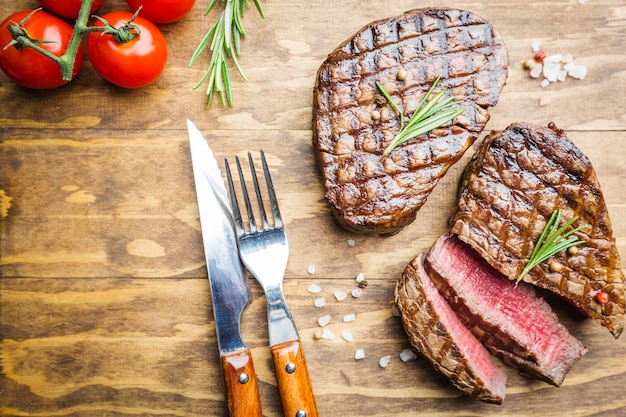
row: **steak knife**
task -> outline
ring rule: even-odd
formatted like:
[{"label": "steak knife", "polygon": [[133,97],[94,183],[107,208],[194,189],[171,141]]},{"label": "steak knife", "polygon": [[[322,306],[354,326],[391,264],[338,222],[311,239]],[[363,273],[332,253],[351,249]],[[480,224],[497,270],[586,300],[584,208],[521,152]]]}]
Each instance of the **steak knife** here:
[{"label": "steak knife", "polygon": [[188,132],[204,249],[210,284],[215,322],[229,416],[234,417],[262,416],[260,398],[251,353],[241,337],[240,324],[242,314],[250,299],[244,269],[239,258],[232,214],[222,176],[216,160],[207,142],[193,123],[188,120]]}]

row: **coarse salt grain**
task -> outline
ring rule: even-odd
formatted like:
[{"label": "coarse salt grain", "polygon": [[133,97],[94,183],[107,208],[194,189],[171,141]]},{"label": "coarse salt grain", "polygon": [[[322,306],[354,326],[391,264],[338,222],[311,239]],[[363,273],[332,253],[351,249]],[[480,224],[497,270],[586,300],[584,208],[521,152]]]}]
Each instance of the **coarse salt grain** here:
[{"label": "coarse salt grain", "polygon": [[541,64],[537,64],[531,68],[530,73],[529,72],[530,77],[535,79],[540,77],[543,69],[543,65]]},{"label": "coarse salt grain", "polygon": [[539,99],[539,104],[540,106],[544,106],[549,104],[551,103],[551,99],[550,97],[546,95],[542,95]]},{"label": "coarse salt grain", "polygon": [[323,316],[318,318],[318,325],[321,327],[323,327],[330,323],[331,317],[330,315],[325,315]]},{"label": "coarse salt grain", "polygon": [[343,339],[350,342],[353,341],[353,336],[350,330],[349,329],[345,329],[341,331],[341,335]]},{"label": "coarse salt grain", "polygon": [[586,76],[588,71],[586,67],[582,65],[568,64],[564,67],[570,77],[577,79],[584,79]]},{"label": "coarse salt grain", "polygon": [[548,79],[544,79],[543,81],[542,79],[541,86],[543,88],[545,88],[549,86],[550,82]]},{"label": "coarse salt grain", "polygon": [[354,357],[356,360],[360,360],[365,358],[365,354],[363,349],[357,349],[355,353]]},{"label": "coarse salt grain", "polygon": [[359,273],[356,277],[355,280],[357,283],[361,283],[361,282],[365,281],[365,278],[363,273]]},{"label": "coarse salt grain", "polygon": [[326,301],[324,297],[318,297],[320,298],[316,298],[314,302],[315,307],[321,308],[322,307],[326,304]]},{"label": "coarse salt grain", "polygon": [[348,239],[347,242],[348,246],[353,247],[355,246],[355,240],[351,239]]},{"label": "coarse salt grain", "polygon": [[404,349],[401,353],[400,351],[399,357],[402,362],[406,362],[417,359],[417,355],[410,349]]},{"label": "coarse salt grain", "polygon": [[401,313],[397,305],[393,304],[391,308],[391,312],[394,317],[400,317],[401,315]]},{"label": "coarse salt grain", "polygon": [[308,291],[315,294],[320,293],[322,289],[321,288],[319,285],[315,284],[310,284],[308,287]]},{"label": "coarse salt grain", "polygon": [[362,289],[360,288],[354,288],[351,293],[352,297],[357,298],[359,298],[360,297],[362,293]]},{"label": "coarse salt grain", "polygon": [[322,332],[321,338],[327,340],[335,340],[335,335],[332,331],[327,328],[324,328]]},{"label": "coarse salt grain", "polygon": [[312,275],[315,274],[316,270],[316,266],[314,264],[310,264],[307,269],[307,272]]},{"label": "coarse salt grain", "polygon": [[546,61],[543,65],[543,74],[546,79],[550,82],[556,82],[558,78],[559,71],[561,70],[561,65],[560,61],[558,62]]},{"label": "coarse salt grain", "polygon": [[343,301],[346,297],[347,295],[346,293],[342,291],[337,290],[333,292],[334,297],[339,301]]},{"label": "coarse salt grain", "polygon": [[344,317],[343,318],[343,321],[344,323],[351,322],[355,321],[356,317],[357,316],[353,313],[342,316]]},{"label": "coarse salt grain", "polygon": [[382,356],[379,360],[379,366],[382,368],[386,368],[390,362],[391,358],[390,354],[385,356]]},{"label": "coarse salt grain", "polygon": [[531,47],[533,52],[535,52],[535,53],[540,51],[540,41],[538,40],[536,40],[532,42]]}]

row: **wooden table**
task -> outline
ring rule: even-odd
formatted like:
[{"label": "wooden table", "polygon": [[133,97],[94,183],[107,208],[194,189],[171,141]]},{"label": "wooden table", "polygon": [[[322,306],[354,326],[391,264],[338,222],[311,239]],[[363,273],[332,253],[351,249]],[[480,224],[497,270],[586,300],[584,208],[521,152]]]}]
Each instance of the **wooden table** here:
[{"label": "wooden table", "polygon": [[[461,395],[422,358],[404,363],[397,354],[410,346],[398,318],[392,314],[394,283],[406,264],[445,231],[445,222],[452,209],[457,181],[472,151],[445,176],[411,225],[394,237],[360,236],[341,230],[331,218],[311,146],[312,89],[317,68],[334,47],[369,22],[427,4],[413,1],[263,1],[267,19],[261,20],[250,3],[244,22],[247,33],[240,62],[250,81],[244,82],[232,72],[235,107],[206,109],[204,92],[192,89],[209,60],[187,69],[189,57],[217,14],[202,16],[207,2],[199,1],[184,22],[161,26],[170,46],[170,61],[160,81],[137,92],[115,88],[96,75],[88,61],[71,85],[51,91],[27,91],[0,75],[0,361],[0,414],[14,416],[196,416],[225,415],[225,406],[185,123],[188,117],[202,129],[219,158],[263,148],[268,156],[292,248],[284,288],[302,338],[321,416],[626,416],[626,344],[556,300],[550,299],[566,326],[589,347],[589,353],[573,368],[560,389],[523,377],[509,369],[507,397],[503,406],[487,405]],[[464,7],[491,21],[505,38],[511,61],[509,79],[486,130],[505,128],[510,122],[523,121],[544,125],[553,120],[591,159],[603,187],[620,253],[626,257],[626,113],[624,107],[626,88],[626,4],[615,0],[561,1],[509,0],[443,2],[434,0],[427,5]],[[251,278],[252,301],[243,318],[243,335],[254,355],[265,416],[282,416],[269,352],[263,294]],[[536,39],[548,54],[571,53],[590,70],[587,78],[552,85],[544,89],[521,67]],[[361,297],[335,301],[333,290],[352,291],[361,272],[369,282]],[[318,317],[329,314],[336,340],[315,340]],[[32,0],[17,0],[0,4],[0,17],[37,4]],[[308,285],[319,284],[328,304],[317,309]],[[106,1],[100,12],[126,7],[122,0]],[[348,328],[355,340],[344,341],[339,334]],[[378,365],[380,357],[392,356],[386,369]],[[343,324],[342,316],[354,313],[357,320]],[[365,359],[354,360],[355,350],[364,349]],[[539,106],[542,97],[551,99],[551,104]]]}]

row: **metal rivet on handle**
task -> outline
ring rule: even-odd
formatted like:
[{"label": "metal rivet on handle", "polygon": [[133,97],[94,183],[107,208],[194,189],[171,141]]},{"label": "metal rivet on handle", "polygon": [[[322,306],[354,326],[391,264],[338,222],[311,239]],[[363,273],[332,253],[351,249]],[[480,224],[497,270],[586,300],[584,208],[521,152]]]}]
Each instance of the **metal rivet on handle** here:
[{"label": "metal rivet on handle", "polygon": [[299,410],[298,412],[297,410],[295,417],[306,417],[307,415],[306,411],[304,410]]},{"label": "metal rivet on handle", "polygon": [[[286,366],[286,370],[288,373],[292,373],[295,372],[296,368],[296,365],[293,363],[288,363]],[[300,417],[299,415],[298,417]]]},{"label": "metal rivet on handle", "polygon": [[239,383],[244,384],[245,384],[249,381],[249,377],[247,373],[244,372],[240,374],[238,379]]}]

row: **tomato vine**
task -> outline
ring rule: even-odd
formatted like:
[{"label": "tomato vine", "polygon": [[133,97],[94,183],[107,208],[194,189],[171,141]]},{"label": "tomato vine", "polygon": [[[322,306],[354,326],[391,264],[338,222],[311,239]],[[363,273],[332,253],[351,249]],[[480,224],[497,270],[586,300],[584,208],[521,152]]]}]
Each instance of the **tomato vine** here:
[{"label": "tomato vine", "polygon": [[119,28],[115,28],[102,19],[97,17],[96,18],[104,23],[104,25],[96,26],[90,26],[88,23],[90,15],[90,11],[94,0],[82,0],[81,7],[73,28],[73,32],[68,46],[65,52],[60,56],[54,55],[40,46],[42,44],[47,42],[43,40],[32,39],[24,29],[24,25],[33,14],[41,10],[41,8],[34,10],[29,14],[20,22],[13,22],[8,28],[14,40],[8,45],[0,47],[8,47],[12,46],[18,49],[27,48],[31,48],[57,63],[60,67],[62,79],[69,82],[73,76],[73,69],[84,35],[94,32],[101,32],[112,35],[119,43],[125,43],[140,35],[140,29],[132,23],[139,13],[139,9],[134,13],[132,18],[123,26]]}]

